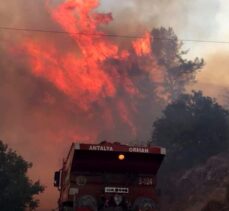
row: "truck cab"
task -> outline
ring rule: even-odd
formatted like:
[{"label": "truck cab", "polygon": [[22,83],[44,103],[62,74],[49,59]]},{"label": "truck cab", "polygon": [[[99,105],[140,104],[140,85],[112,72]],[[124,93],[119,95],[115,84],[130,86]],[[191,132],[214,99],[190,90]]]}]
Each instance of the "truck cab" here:
[{"label": "truck cab", "polygon": [[152,211],[157,210],[158,198],[155,190],[156,184],[156,176],[166,152],[164,148],[155,146],[153,147],[130,146],[117,143],[102,142],[99,144],[85,144],[73,143],[67,157],[63,163],[63,167],[59,171],[55,172],[54,184],[60,192],[60,196],[58,201],[59,211],[114,211],[139,211],[148,210]]}]

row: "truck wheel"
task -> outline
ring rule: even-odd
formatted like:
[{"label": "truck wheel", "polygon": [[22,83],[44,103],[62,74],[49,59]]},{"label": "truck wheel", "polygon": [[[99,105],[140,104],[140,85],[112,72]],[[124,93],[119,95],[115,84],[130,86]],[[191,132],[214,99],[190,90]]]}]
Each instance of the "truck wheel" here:
[{"label": "truck wheel", "polygon": [[86,211],[86,209],[90,210],[91,211],[97,211],[97,203],[94,197],[93,197],[89,195],[84,195],[86,196],[83,196],[77,199],[75,203],[75,206],[73,206],[77,209],[75,210],[81,210],[79,209],[83,210],[84,209]]},{"label": "truck wheel", "polygon": [[62,211],[73,211],[73,208],[71,207],[63,207],[59,210]]},{"label": "truck wheel", "polygon": [[63,202],[59,208],[59,211],[73,211],[73,202],[71,201],[66,201],[64,202]]},{"label": "truck wheel", "polygon": [[140,197],[136,199],[133,205],[133,210],[136,211],[147,211],[154,210],[156,208],[156,204],[155,203],[152,199],[144,197]]}]

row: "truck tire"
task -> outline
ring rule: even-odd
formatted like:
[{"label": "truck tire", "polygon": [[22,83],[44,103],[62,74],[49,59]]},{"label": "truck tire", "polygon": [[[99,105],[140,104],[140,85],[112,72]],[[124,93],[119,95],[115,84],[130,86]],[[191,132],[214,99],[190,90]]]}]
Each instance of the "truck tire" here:
[{"label": "truck tire", "polygon": [[90,195],[86,195],[84,196],[83,196],[77,199],[75,203],[75,206],[73,206],[77,209],[78,208],[87,208],[92,211],[97,211],[97,203],[95,199],[95,198]]},{"label": "truck tire", "polygon": [[112,207],[110,208],[103,208],[98,211],[128,211],[120,207]]},{"label": "truck tire", "polygon": [[145,211],[154,210],[156,209],[156,205],[154,201],[152,199],[144,197],[140,197],[136,199],[133,205],[133,210],[136,211]]}]

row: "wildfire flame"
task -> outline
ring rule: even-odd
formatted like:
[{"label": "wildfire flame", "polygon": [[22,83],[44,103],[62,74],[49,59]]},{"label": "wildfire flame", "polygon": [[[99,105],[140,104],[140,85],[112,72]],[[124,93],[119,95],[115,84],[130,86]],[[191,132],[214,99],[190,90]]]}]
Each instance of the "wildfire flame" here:
[{"label": "wildfire flame", "polygon": [[[117,124],[121,123],[127,126],[134,136],[138,134],[137,120],[137,116],[139,112],[139,102],[146,98],[145,93],[139,81],[139,77],[142,82],[146,81],[155,85],[153,90],[146,90],[153,93],[149,97],[153,97],[155,92],[160,92],[163,88],[154,84],[159,84],[163,79],[163,73],[158,67],[152,54],[150,33],[146,32],[142,38],[131,40],[129,38],[130,46],[125,49],[109,38],[105,34],[101,29],[102,25],[109,24],[113,19],[111,13],[100,13],[96,10],[100,4],[98,0],[68,0],[54,7],[48,6],[48,9],[53,19],[66,31],[73,41],[76,47],[77,51],[63,51],[51,42],[45,42],[42,40],[27,39],[24,44],[26,50],[29,56],[33,74],[50,82],[60,91],[70,98],[74,104],[75,108],[85,113],[89,121],[99,117],[93,113],[97,112],[104,123],[104,130],[109,129],[115,129]],[[82,127],[79,124],[75,127]]]}]

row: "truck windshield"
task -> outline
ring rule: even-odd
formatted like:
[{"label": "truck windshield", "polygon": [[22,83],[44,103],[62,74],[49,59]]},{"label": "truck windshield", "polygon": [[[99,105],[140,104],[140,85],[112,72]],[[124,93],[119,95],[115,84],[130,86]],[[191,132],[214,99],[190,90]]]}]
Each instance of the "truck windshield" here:
[{"label": "truck windshield", "polygon": [[[71,171],[75,172],[80,171],[100,172],[123,173],[127,172],[131,173],[152,174],[156,174],[158,170],[163,159],[163,155],[159,154],[145,153],[127,152],[123,153],[124,152],[110,151],[98,151],[80,150],[76,150],[73,158]],[[119,155],[124,155],[120,157],[123,159],[119,158]]]}]

